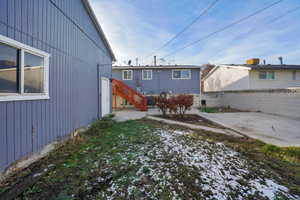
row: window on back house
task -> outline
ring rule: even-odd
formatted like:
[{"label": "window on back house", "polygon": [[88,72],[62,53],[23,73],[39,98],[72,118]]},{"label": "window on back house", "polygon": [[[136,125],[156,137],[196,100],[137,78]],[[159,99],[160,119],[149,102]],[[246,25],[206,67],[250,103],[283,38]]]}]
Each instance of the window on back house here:
[{"label": "window on back house", "polygon": [[133,71],[131,70],[123,70],[122,73],[122,79],[125,80],[132,80],[133,78]]},{"label": "window on back house", "polygon": [[266,80],[274,80],[275,78],[275,72],[260,71],[259,74],[259,79]]},{"label": "window on back house", "polygon": [[142,80],[152,80],[152,70],[143,70],[142,76]]},{"label": "window on back house", "polygon": [[16,41],[6,37],[0,35],[0,101],[34,100],[41,99],[49,99],[48,88],[48,68],[49,54]]},{"label": "window on back house", "polygon": [[175,79],[191,79],[191,70],[173,70],[172,73],[172,78]]}]

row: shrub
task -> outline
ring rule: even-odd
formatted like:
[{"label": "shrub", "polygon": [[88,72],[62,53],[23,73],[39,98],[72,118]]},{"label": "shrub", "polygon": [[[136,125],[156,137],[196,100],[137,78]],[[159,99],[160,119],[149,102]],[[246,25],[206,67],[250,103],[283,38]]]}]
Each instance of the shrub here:
[{"label": "shrub", "polygon": [[169,107],[169,105],[168,107],[169,101],[166,94],[161,94],[160,96],[156,97],[154,97],[155,104],[159,109],[162,113],[163,116],[166,116],[167,115],[167,111]]},{"label": "shrub", "polygon": [[167,95],[164,94],[154,98],[156,104],[159,109],[162,113],[163,116],[166,116],[168,112],[175,115],[179,114],[180,117],[183,118],[187,110],[190,110],[193,104],[193,96],[191,95],[179,94],[181,95],[174,96],[167,98]]},{"label": "shrub", "polygon": [[170,97],[168,100],[168,109],[170,114],[172,114],[177,115],[178,113],[178,108],[179,110],[178,104],[178,100],[176,96],[172,96],[174,97]]},{"label": "shrub", "polygon": [[181,118],[184,118],[184,116],[187,110],[190,110],[193,104],[193,96],[191,95],[186,95],[183,94],[176,96],[176,100],[178,105],[179,114]]}]

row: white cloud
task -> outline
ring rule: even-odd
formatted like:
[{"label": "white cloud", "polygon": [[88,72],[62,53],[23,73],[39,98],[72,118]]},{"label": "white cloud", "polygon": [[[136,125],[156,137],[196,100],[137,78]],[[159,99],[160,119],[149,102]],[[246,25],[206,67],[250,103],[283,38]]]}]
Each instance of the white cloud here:
[{"label": "white cloud", "polygon": [[152,50],[158,47],[161,43],[174,36],[173,34],[163,30],[159,29],[151,24],[144,20],[141,13],[136,12],[136,8],[131,5],[126,3],[112,4],[107,1],[94,1],[93,6],[95,13],[101,24],[116,55],[118,60],[121,65],[125,61],[132,59],[144,57]]},{"label": "white cloud", "polygon": [[[258,57],[266,60],[270,63],[278,63],[277,56],[283,56],[285,61],[291,64],[296,64],[300,62],[300,39],[298,36],[300,33],[300,25],[293,19],[299,17],[299,13],[295,13],[289,17],[280,20],[273,24],[269,24],[270,21],[293,7],[292,3],[276,7],[246,21],[195,45],[167,58],[179,64],[229,63],[245,63],[245,60],[252,57]],[[176,9],[172,12],[167,8],[160,8],[167,2],[154,0],[142,2],[135,0],[92,0],[92,4],[100,23],[104,30],[120,64],[130,59],[134,61],[136,57],[143,58],[171,38],[194,17],[187,17],[190,12],[193,16],[198,14],[200,10],[207,6],[209,1],[191,8],[189,11],[181,10],[175,11],[185,3],[173,5]],[[238,9],[232,10],[228,5],[223,12],[221,4],[217,11],[212,12],[198,22],[168,47],[159,52],[158,56],[161,57],[171,52],[224,26],[250,13],[266,4],[252,0],[249,0],[248,4],[238,0],[239,5],[234,5],[237,7],[241,5],[243,9]],[[145,61],[141,64],[151,64],[152,57]],[[225,0],[223,5],[226,6]]]}]

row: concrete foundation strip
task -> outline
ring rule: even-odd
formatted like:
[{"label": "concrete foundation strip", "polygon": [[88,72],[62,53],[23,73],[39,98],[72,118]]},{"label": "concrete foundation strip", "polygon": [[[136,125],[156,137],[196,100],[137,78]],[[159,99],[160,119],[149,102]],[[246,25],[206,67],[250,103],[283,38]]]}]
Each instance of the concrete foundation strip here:
[{"label": "concrete foundation strip", "polygon": [[167,119],[163,119],[158,117],[150,116],[149,115],[145,117],[148,119],[155,120],[157,121],[164,122],[164,123],[177,125],[185,127],[192,129],[208,131],[222,134],[229,135],[237,137],[245,137],[244,135],[228,129],[227,128],[221,129],[217,128],[213,128],[204,126],[197,125],[181,122],[176,121]]}]

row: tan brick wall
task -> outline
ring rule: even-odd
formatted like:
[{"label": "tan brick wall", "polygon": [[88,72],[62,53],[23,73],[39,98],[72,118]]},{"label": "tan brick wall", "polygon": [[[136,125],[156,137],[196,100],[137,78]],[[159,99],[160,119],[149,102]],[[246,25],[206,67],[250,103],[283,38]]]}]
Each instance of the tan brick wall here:
[{"label": "tan brick wall", "polygon": [[[206,94],[201,95],[201,100],[205,100],[206,102],[206,106],[209,107],[221,107],[222,105],[222,101],[221,94],[217,93],[211,93],[213,94],[208,93]],[[201,104],[200,105],[201,107]]]},{"label": "tan brick wall", "polygon": [[289,90],[280,90],[258,91],[232,92],[207,93],[202,96],[202,99],[207,99],[207,105],[212,107],[215,106],[229,106],[236,109],[254,111],[260,111],[265,113],[274,114],[300,119],[300,89],[298,89],[293,91]]}]

